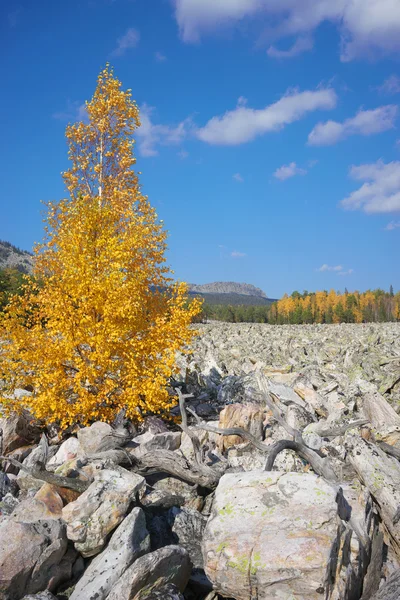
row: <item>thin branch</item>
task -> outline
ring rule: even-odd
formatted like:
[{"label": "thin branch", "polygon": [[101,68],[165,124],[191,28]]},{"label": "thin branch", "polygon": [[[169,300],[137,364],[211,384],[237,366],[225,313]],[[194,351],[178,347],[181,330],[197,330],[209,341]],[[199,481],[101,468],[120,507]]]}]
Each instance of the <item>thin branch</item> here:
[{"label": "thin branch", "polygon": [[36,468],[28,468],[17,460],[13,458],[5,456],[0,456],[0,460],[7,461],[14,466],[27,473],[34,478],[59,487],[63,487],[71,489],[80,493],[84,492],[93,481],[83,481],[69,477],[59,476],[45,470],[43,463],[38,463]]},{"label": "thin branch", "polygon": [[400,460],[400,451],[399,449],[379,440],[378,444],[381,449],[382,450],[387,454],[397,459],[398,460]]},{"label": "thin branch", "polygon": [[269,447],[269,452],[267,461],[265,467],[265,471],[271,471],[273,467],[276,458],[280,452],[287,449],[295,451],[299,456],[308,462],[316,473],[331,483],[338,483],[338,479],[331,466],[329,459],[321,457],[313,450],[303,444],[290,440],[281,440],[276,442]]},{"label": "thin branch", "polygon": [[270,448],[258,440],[251,434],[243,429],[239,427],[222,429],[222,428],[217,427],[209,425],[201,420],[197,414],[192,409],[188,408],[188,412],[194,416],[198,424],[193,428],[196,430],[203,430],[219,434],[225,436],[234,435],[239,436],[246,440],[250,442],[258,449],[263,452],[268,453]]}]

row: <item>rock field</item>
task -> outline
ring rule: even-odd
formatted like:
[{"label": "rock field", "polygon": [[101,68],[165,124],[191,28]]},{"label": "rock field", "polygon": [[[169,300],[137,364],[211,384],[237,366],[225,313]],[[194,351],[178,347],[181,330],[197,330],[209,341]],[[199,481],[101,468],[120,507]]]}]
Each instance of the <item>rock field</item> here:
[{"label": "rock field", "polygon": [[[170,389],[180,397],[169,417],[148,416],[138,429],[120,414],[112,425],[97,422],[86,428],[75,427],[62,434],[54,427],[43,430],[27,411],[0,420],[0,600],[223,600],[400,600],[400,323],[291,326],[211,323],[197,326],[200,334],[188,355],[178,357],[178,371]],[[28,391],[20,389],[21,406]]]}]

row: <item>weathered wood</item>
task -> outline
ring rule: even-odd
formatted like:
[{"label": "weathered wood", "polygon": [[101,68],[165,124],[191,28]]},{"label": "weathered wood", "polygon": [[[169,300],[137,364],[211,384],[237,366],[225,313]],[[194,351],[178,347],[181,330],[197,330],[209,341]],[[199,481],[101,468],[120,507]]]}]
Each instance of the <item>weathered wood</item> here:
[{"label": "weathered wood", "polygon": [[195,430],[202,430],[207,431],[221,435],[226,436],[235,435],[241,437],[245,440],[249,441],[257,448],[264,453],[268,453],[269,447],[258,440],[251,434],[243,429],[239,427],[229,428],[221,428],[214,426],[212,426],[201,420],[198,416],[191,408],[187,410],[196,418],[197,424],[192,428]]},{"label": "weathered wood", "polygon": [[398,460],[400,460],[400,449],[399,449],[384,442],[382,442],[378,441],[379,446],[381,450],[382,450],[387,454],[397,459]]},{"label": "weathered wood", "polygon": [[196,484],[206,488],[214,489],[218,484],[219,480],[223,473],[210,468],[206,470],[198,468],[197,464],[191,464],[181,455],[176,452],[167,450],[154,450],[140,456],[140,458],[133,458],[139,468],[139,472],[146,476],[146,472],[157,473],[168,473],[189,483]]},{"label": "weathered wood", "polygon": [[[257,381],[261,395],[266,404],[271,411],[275,419],[287,432],[297,442],[304,445],[304,441],[301,434],[298,430],[293,428],[287,423],[285,414],[281,412],[273,401],[274,394],[269,391],[267,383],[265,376],[260,373],[257,373]],[[280,399],[275,396],[278,401]]]},{"label": "weathered wood", "polygon": [[293,450],[302,458],[308,462],[316,473],[331,483],[338,483],[338,480],[331,466],[329,459],[321,457],[313,450],[304,445],[292,440],[280,440],[269,446],[268,458],[265,467],[265,471],[271,471],[273,467],[275,460],[279,453],[285,450]]},{"label": "weathered wood", "polygon": [[378,433],[383,434],[387,433],[388,429],[400,428],[400,417],[380,393],[376,392],[374,393],[368,393],[364,395],[362,402],[362,406],[366,416],[369,420],[372,426]]},{"label": "weathered wood", "polygon": [[310,464],[316,473],[332,483],[337,483],[338,480],[331,466],[328,458],[321,457],[318,453],[301,443],[289,440],[283,440],[271,445],[264,444],[258,440],[248,432],[240,428],[231,428],[223,429],[209,425],[201,421],[194,411],[189,411],[196,417],[198,424],[194,427],[197,429],[208,431],[222,435],[237,435],[249,441],[258,449],[269,456],[264,470],[271,471],[277,455],[282,451],[286,449],[294,450],[300,456]]},{"label": "weathered wood", "polygon": [[393,573],[374,596],[370,600],[399,600],[400,596],[400,569],[399,569]]},{"label": "weathered wood", "polygon": [[345,438],[345,443],[348,450],[348,458],[361,480],[367,488],[375,502],[379,514],[392,542],[393,548],[400,559],[400,522],[395,518],[400,504],[400,465],[397,460],[388,456],[376,445],[358,436],[350,434]]},{"label": "weathered wood", "polygon": [[374,529],[372,540],[370,560],[366,575],[365,574],[363,585],[363,594],[361,600],[370,600],[373,594],[378,591],[381,579],[381,574],[383,558],[384,540],[383,532],[379,531],[379,527],[377,524]]},{"label": "weathered wood", "polygon": [[174,388],[178,395],[181,415],[182,421],[180,425],[181,428],[184,432],[190,438],[194,452],[194,459],[197,465],[201,467],[203,463],[202,459],[202,455],[200,447],[200,443],[198,438],[188,426],[187,414],[186,409],[185,402],[186,398],[190,398],[194,396],[191,394],[183,394],[179,388]]},{"label": "weathered wood", "polygon": [[25,466],[17,460],[13,458],[5,456],[0,456],[0,460],[8,461],[14,466],[24,471],[34,478],[57,486],[71,489],[78,492],[83,493],[89,486],[92,482],[91,480],[85,481],[73,478],[56,475],[45,470],[43,463],[37,463],[36,467],[29,468]]},{"label": "weathered wood", "polygon": [[368,419],[361,419],[349,423],[340,427],[335,428],[323,429],[319,429],[315,431],[320,437],[325,437],[329,438],[337,437],[345,434],[348,430],[358,428],[363,426],[369,423]]}]

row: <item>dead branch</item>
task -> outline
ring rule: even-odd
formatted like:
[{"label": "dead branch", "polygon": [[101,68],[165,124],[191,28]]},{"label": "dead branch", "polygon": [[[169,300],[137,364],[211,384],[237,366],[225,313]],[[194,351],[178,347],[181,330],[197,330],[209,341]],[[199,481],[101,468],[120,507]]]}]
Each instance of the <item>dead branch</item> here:
[{"label": "dead branch", "polygon": [[279,400],[276,395],[269,391],[267,387],[265,377],[261,373],[257,373],[257,382],[260,389],[260,393],[255,392],[256,394],[261,396],[272,413],[275,419],[287,432],[297,442],[304,445],[304,441],[301,434],[298,430],[293,428],[287,423],[285,414],[279,410],[275,403],[273,402],[272,398]]},{"label": "dead branch", "polygon": [[185,400],[194,396],[191,394],[183,394],[179,388],[175,388],[176,393],[178,394],[179,404],[181,414],[182,422],[180,426],[183,432],[187,434],[191,441],[193,447],[194,453],[194,458],[197,465],[199,466],[203,464],[201,451],[200,447],[200,443],[196,435],[189,429],[188,425],[186,408],[185,404]]},{"label": "dead branch", "polygon": [[318,453],[303,444],[299,444],[298,442],[289,440],[280,440],[269,446],[268,458],[265,467],[265,471],[271,471],[273,467],[276,458],[280,452],[287,449],[295,451],[300,457],[308,462],[316,473],[331,483],[338,483],[338,480],[330,464],[329,459],[321,457]]},{"label": "dead branch", "polygon": [[398,460],[400,460],[400,451],[399,449],[384,442],[378,440],[378,444],[381,450],[382,450],[387,454],[397,459]]},{"label": "dead branch", "polygon": [[343,435],[350,429],[361,427],[370,423],[367,419],[362,419],[347,424],[337,428],[322,430],[317,430],[316,433],[321,437],[326,437],[331,438]]},{"label": "dead branch", "polygon": [[56,475],[46,470],[42,462],[38,462],[34,467],[28,468],[17,460],[13,458],[5,456],[0,456],[0,460],[8,461],[14,466],[27,473],[34,478],[56,486],[68,488],[78,492],[83,493],[89,486],[92,482],[91,480],[87,481],[83,481],[78,479]]},{"label": "dead branch", "polygon": [[205,464],[201,469],[198,465],[189,463],[184,457],[173,451],[165,450],[154,450],[137,457],[133,458],[138,467],[136,471],[144,476],[155,473],[168,473],[173,476],[192,484],[196,484],[206,488],[215,489],[223,473],[209,467],[205,468]]},{"label": "dead branch", "polygon": [[203,430],[219,434],[225,436],[234,435],[239,436],[246,440],[250,442],[258,449],[263,452],[268,453],[269,451],[269,446],[267,446],[258,440],[251,434],[243,429],[239,427],[222,429],[222,428],[217,427],[209,425],[201,420],[193,409],[187,408],[188,412],[194,416],[198,424],[194,426],[194,430]]}]

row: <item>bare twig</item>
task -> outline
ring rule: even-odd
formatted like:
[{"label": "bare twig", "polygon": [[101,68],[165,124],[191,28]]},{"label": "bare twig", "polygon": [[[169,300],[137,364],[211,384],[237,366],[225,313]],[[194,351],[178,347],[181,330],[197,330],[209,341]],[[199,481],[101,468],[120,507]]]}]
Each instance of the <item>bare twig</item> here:
[{"label": "bare twig", "polygon": [[0,456],[0,460],[8,461],[10,464],[27,473],[32,477],[50,484],[71,489],[80,493],[84,492],[88,488],[92,481],[82,481],[78,479],[56,475],[45,470],[43,463],[38,462],[36,467],[30,468],[27,467],[14,458],[5,456]]},{"label": "bare twig", "polygon": [[320,456],[313,450],[304,445],[294,441],[288,440],[280,440],[269,446],[268,458],[265,467],[265,471],[271,471],[273,467],[276,458],[280,452],[287,449],[295,451],[299,456],[308,462],[316,473],[331,483],[338,483],[338,480],[331,466],[328,458],[324,458]]},{"label": "bare twig", "polygon": [[199,430],[203,430],[215,433],[225,436],[234,435],[239,436],[246,440],[250,442],[261,451],[267,453],[269,452],[269,447],[264,444],[258,440],[251,434],[243,429],[239,427],[222,429],[222,428],[217,427],[209,425],[201,420],[197,414],[192,409],[188,408],[188,412],[194,416],[198,424],[193,428]]}]

